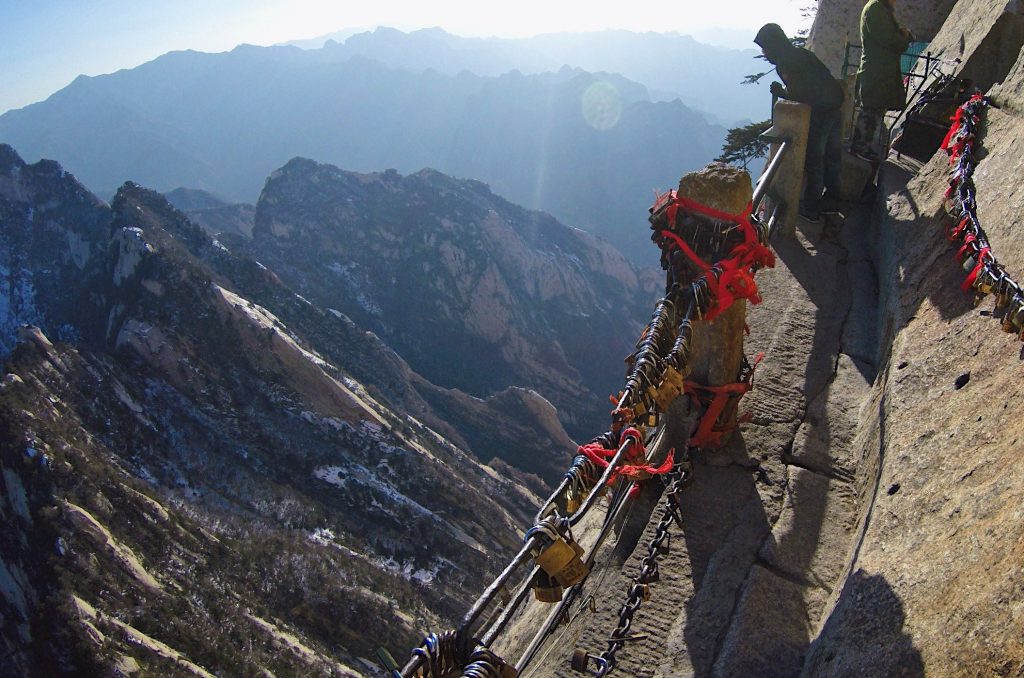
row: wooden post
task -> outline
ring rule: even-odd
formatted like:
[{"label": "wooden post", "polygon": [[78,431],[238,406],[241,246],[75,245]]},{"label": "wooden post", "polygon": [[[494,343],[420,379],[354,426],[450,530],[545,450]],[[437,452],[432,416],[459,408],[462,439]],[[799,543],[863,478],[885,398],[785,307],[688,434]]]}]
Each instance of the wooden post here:
[{"label": "wooden post", "polygon": [[[800,197],[803,189],[805,160],[809,130],[811,109],[809,105],[783,99],[779,99],[773,110],[773,123],[770,136],[785,139],[787,144],[786,156],[773,181],[769,193],[775,200],[783,205],[779,228],[779,233],[791,236],[795,235]],[[771,148],[769,160],[777,153],[780,145],[774,142]]]},{"label": "wooden post", "polygon": [[[690,379],[702,385],[717,386],[736,382],[742,364],[746,301],[741,299],[735,301],[730,308],[710,322],[699,321],[694,323]],[[739,214],[745,211],[752,198],[751,176],[745,170],[721,163],[712,163],[700,171],[689,173],[681,178],[678,191],[680,195],[712,208],[732,214]],[[711,237],[688,242],[696,253],[708,263],[714,263],[728,256],[735,239]],[[720,421],[720,425],[736,423]]]}]

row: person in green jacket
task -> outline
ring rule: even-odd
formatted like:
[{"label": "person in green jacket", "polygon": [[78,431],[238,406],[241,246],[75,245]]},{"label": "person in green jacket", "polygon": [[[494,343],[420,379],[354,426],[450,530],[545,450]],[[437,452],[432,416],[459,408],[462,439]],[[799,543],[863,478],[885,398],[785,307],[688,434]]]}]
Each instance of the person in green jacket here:
[{"label": "person in green jacket", "polygon": [[860,26],[862,53],[857,83],[860,108],[849,151],[863,159],[876,163],[879,158],[871,146],[885,111],[902,109],[905,104],[905,90],[900,65],[901,54],[906,50],[912,38],[911,33],[899,25],[894,14],[895,0],[869,0],[862,10]]}]

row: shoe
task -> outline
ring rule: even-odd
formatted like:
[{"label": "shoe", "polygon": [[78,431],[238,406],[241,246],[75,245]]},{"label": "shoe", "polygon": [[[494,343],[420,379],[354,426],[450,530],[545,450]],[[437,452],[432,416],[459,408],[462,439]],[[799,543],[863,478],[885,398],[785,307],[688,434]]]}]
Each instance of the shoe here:
[{"label": "shoe", "polygon": [[880,162],[880,159],[877,153],[873,150],[869,148],[863,148],[851,147],[850,153],[856,157],[872,164],[876,164]]},{"label": "shoe", "polygon": [[820,223],[820,212],[817,210],[812,211],[802,206],[798,209],[798,213],[801,218],[810,223],[815,224]]}]

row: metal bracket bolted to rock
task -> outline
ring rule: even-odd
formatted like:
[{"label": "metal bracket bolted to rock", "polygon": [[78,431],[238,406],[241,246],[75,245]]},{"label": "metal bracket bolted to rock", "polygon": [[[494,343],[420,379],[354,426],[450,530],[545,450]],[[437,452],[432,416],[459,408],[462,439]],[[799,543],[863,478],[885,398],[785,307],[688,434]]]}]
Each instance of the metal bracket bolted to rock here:
[{"label": "metal bracket bolted to rock", "polygon": [[[710,322],[698,322],[694,324],[690,379],[705,386],[718,386],[736,382],[742,364],[746,306],[746,300],[737,299],[726,311]],[[684,175],[680,180],[678,188],[679,195],[717,210],[733,214],[743,213],[751,202],[753,191],[749,173],[742,169],[721,163],[711,163],[701,170]],[[725,233],[712,233],[705,230],[685,237],[698,256],[712,264],[728,256],[737,241]],[[732,426],[736,421],[720,421],[719,425]]]}]

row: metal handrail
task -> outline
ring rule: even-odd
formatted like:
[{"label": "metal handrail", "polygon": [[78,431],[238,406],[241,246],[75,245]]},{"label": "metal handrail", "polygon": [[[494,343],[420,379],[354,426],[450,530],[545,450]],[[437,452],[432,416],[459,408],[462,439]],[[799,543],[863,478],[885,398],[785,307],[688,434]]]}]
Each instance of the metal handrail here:
[{"label": "metal handrail", "polygon": [[761,206],[761,204],[767,195],[771,183],[778,170],[789,147],[789,140],[784,140],[758,180],[753,193],[752,200],[752,213],[756,214]]},{"label": "metal handrail", "polygon": [[[516,663],[516,670],[521,673],[532,660],[544,639],[550,634],[555,624],[562,616],[565,610],[572,602],[586,580],[566,590],[561,600],[549,614],[527,648]],[[588,555],[585,561],[588,567],[592,567],[596,559],[596,554],[607,538],[620,513],[626,504],[626,498],[629,492],[623,491],[616,499],[614,504],[609,511],[595,542],[588,551]],[[662,444],[667,428],[662,424],[648,445],[649,452],[646,461],[651,462],[654,451]],[[599,494],[593,491],[592,495]],[[603,486],[599,484],[597,488]]]}]

